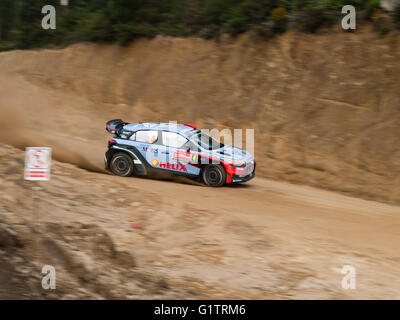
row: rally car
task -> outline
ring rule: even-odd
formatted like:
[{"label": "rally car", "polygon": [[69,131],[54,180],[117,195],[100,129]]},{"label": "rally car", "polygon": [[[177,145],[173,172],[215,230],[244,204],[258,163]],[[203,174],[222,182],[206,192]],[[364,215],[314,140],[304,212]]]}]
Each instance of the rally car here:
[{"label": "rally car", "polygon": [[253,156],[246,151],[232,146],[225,145],[198,129],[195,125],[189,124],[154,123],[128,123],[118,119],[106,122],[106,130],[115,136],[108,141],[108,149],[105,154],[105,168],[118,176],[148,175],[154,172],[165,172],[186,177],[202,179],[206,185],[213,187],[219,187],[225,184],[244,182],[253,178],[255,174],[255,162]]}]

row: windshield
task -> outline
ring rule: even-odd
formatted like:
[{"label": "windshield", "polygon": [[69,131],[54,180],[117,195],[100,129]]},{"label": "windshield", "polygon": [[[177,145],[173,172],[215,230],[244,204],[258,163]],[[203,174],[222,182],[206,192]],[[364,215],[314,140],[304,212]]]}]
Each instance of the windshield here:
[{"label": "windshield", "polygon": [[207,150],[214,150],[222,148],[225,145],[219,141],[210,136],[203,132],[199,131],[198,131],[189,137],[191,141],[198,145]]}]

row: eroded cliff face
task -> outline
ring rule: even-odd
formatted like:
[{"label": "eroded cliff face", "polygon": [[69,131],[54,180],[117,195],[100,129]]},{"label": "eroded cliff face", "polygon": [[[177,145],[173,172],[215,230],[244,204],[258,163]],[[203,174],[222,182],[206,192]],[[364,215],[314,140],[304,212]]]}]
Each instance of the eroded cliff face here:
[{"label": "eroded cliff face", "polygon": [[151,40],[142,39],[127,47],[108,45],[80,44],[61,50],[19,51],[0,53],[0,141],[20,147],[31,145],[45,145],[53,147],[56,159],[72,163],[91,170],[102,170],[103,153],[106,145],[105,121],[114,118],[121,118],[127,121],[165,121],[192,122],[203,128],[255,128],[255,151],[258,175],[336,190],[362,197],[400,203],[400,80],[400,41],[398,33],[383,37],[365,29],[355,33],[331,32],[321,35],[312,35],[290,32],[268,41],[261,41],[245,35],[237,39],[222,39],[218,41],[158,37]]}]

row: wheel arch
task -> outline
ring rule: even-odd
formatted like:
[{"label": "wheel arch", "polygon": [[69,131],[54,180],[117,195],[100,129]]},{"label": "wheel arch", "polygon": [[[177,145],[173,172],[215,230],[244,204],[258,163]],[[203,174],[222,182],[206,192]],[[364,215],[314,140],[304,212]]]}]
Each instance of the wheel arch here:
[{"label": "wheel arch", "polygon": [[107,159],[108,170],[110,170],[110,165],[112,157],[117,153],[124,153],[128,155],[132,160],[134,164],[134,169],[136,172],[136,174],[142,175],[147,173],[146,167],[143,163],[143,160],[138,157],[133,150],[130,150],[126,148],[119,146],[113,146],[107,151],[106,155]]},{"label": "wheel arch", "polygon": [[232,169],[233,169],[230,165],[223,161],[219,159],[214,159],[208,158],[209,160],[216,161],[215,163],[210,162],[212,163],[203,164],[199,163],[200,168],[199,177],[201,177],[202,180],[204,180],[203,175],[205,168],[210,165],[217,165],[219,164],[225,172],[225,179],[224,184],[230,184],[232,181]]}]

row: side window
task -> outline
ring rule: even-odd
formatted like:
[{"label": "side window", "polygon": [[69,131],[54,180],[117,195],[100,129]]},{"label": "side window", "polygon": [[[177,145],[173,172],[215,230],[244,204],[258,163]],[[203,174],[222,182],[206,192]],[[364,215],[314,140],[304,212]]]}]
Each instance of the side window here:
[{"label": "side window", "polygon": [[190,149],[192,151],[200,151],[199,145],[195,144],[189,140],[187,142],[183,144],[182,149]]},{"label": "side window", "polygon": [[187,139],[182,136],[178,134],[173,132],[163,131],[162,133],[162,137],[163,145],[170,147],[179,148],[183,146],[187,141]]},{"label": "side window", "polygon": [[135,140],[139,142],[151,143],[155,143],[157,141],[158,137],[158,131],[146,130],[142,130],[144,131],[137,131],[135,135],[136,137],[136,139]]}]

